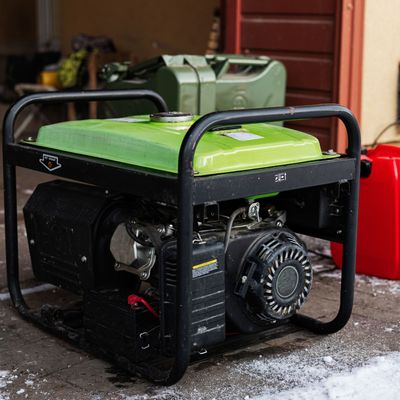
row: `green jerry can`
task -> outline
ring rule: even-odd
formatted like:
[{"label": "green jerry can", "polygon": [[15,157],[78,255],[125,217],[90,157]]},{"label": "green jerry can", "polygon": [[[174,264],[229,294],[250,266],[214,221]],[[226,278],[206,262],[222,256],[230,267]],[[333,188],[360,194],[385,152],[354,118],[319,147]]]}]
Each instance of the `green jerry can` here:
[{"label": "green jerry can", "polygon": [[[105,86],[109,89],[150,89],[156,91],[165,99],[170,110],[202,115],[210,112],[234,109],[280,106],[284,105],[286,81],[286,70],[282,63],[264,56],[216,55],[199,56],[195,55],[163,55],[132,67],[127,66],[122,75],[114,74],[116,64],[110,64],[104,68],[106,79],[110,82]],[[130,115],[147,114],[155,111],[152,105],[142,101],[114,101],[105,103],[101,110],[101,116],[110,118]]]}]

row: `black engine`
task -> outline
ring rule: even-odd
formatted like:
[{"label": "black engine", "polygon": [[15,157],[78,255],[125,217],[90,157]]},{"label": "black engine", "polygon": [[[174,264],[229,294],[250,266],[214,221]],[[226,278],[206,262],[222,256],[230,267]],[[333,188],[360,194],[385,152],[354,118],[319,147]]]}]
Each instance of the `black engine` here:
[{"label": "black engine", "polygon": [[[54,284],[82,296],[82,329],[89,340],[135,361],[146,358],[147,351],[155,348],[167,355],[171,353],[174,343],[176,280],[177,265],[176,260],[176,207],[165,204],[147,201],[119,194],[111,194],[101,188],[63,181],[56,181],[39,185],[25,207],[24,212],[34,273],[38,279]],[[193,243],[191,340],[193,351],[201,351],[211,345],[224,341],[227,331],[250,333],[266,329],[288,320],[299,310],[307,298],[312,284],[312,270],[304,243],[286,226],[287,211],[276,205],[281,202],[292,212],[297,203],[288,198],[277,201],[270,197],[258,199],[244,199],[196,206]]]}]

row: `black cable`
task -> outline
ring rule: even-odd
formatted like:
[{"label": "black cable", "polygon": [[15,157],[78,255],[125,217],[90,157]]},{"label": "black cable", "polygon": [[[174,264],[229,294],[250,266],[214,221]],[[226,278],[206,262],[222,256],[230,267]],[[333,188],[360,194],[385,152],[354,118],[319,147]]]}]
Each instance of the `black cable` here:
[{"label": "black cable", "polygon": [[333,259],[332,256],[328,255],[325,254],[314,250],[308,249],[308,252],[318,256],[322,258],[331,259],[331,260]]},{"label": "black cable", "polygon": [[[400,138],[396,140],[392,140],[380,142],[377,144],[399,144],[400,142]],[[371,147],[372,145],[372,144],[371,145],[367,145],[364,147],[368,148],[366,147]]]},{"label": "black cable", "polygon": [[224,253],[226,253],[229,243],[233,224],[236,218],[241,214],[242,214],[246,213],[247,209],[246,207],[243,207],[236,209],[231,215],[228,222],[225,235],[224,244]]},{"label": "black cable", "polygon": [[333,272],[333,271],[337,270],[337,269],[336,265],[333,266],[328,268],[315,271],[314,269],[313,274],[315,276],[325,273]]},{"label": "black cable", "polygon": [[369,146],[367,147],[375,147],[378,143],[379,139],[382,137],[385,132],[393,126],[399,125],[400,123],[400,121],[398,120],[395,121],[387,125],[376,137],[373,143]]}]

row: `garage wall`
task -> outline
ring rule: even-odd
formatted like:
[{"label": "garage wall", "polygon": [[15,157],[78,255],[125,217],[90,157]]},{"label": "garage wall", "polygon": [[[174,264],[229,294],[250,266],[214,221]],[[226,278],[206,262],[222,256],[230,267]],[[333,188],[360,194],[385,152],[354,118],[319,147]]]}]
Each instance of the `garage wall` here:
[{"label": "garage wall", "polygon": [[[363,144],[369,144],[384,127],[396,119],[397,97],[397,83],[400,58],[400,0],[385,0],[384,4],[375,0],[366,0],[365,14],[363,66],[362,87],[362,116],[361,120]],[[400,138],[400,128],[392,127],[382,138],[383,142]]]},{"label": "garage wall", "polygon": [[94,35],[106,35],[112,37],[119,51],[132,52],[143,59],[164,53],[205,53],[214,10],[219,4],[219,0],[179,0],[159,1],[125,0],[102,1],[94,0],[60,0],[60,25],[62,49],[64,53],[69,53],[71,38],[78,33],[84,33]]},{"label": "garage wall", "polygon": [[36,47],[36,11],[35,0],[0,0],[0,55],[19,54],[26,52],[33,52]]}]

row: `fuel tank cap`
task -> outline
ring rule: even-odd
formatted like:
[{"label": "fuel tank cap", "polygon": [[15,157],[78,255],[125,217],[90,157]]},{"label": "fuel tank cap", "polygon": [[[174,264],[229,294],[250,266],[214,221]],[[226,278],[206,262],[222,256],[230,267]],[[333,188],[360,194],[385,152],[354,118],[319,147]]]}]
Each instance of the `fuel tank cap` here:
[{"label": "fuel tank cap", "polygon": [[190,113],[176,112],[172,111],[170,112],[162,112],[150,114],[150,117],[151,121],[158,122],[167,122],[172,123],[185,122],[192,121],[194,116]]}]

